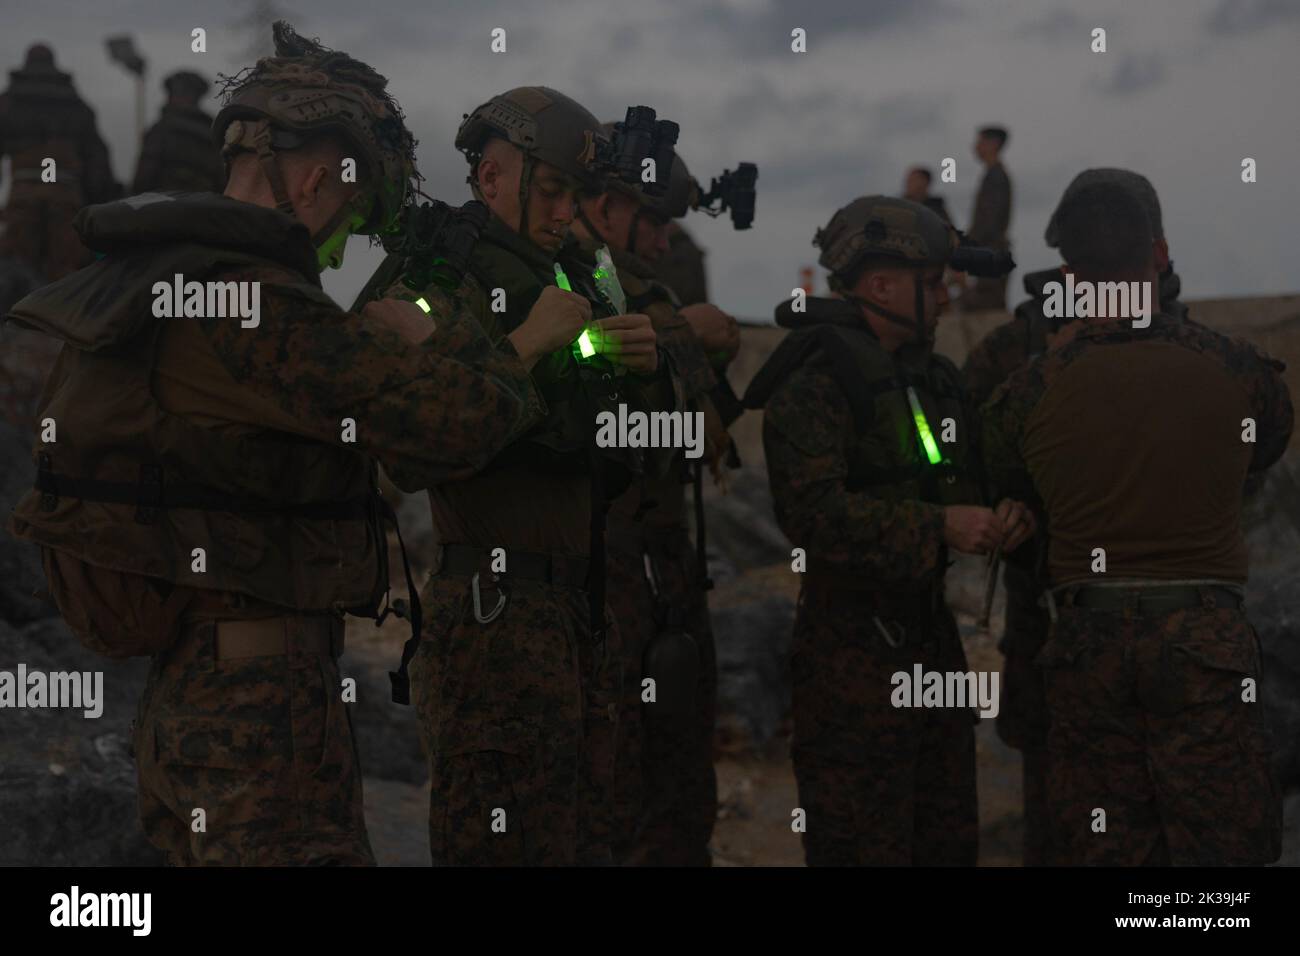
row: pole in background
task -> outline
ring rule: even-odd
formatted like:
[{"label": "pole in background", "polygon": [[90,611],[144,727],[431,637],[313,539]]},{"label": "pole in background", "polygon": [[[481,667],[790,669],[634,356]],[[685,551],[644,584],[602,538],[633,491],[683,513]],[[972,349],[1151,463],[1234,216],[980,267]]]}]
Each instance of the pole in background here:
[{"label": "pole in background", "polygon": [[119,64],[136,77],[136,132],[137,150],[136,163],[138,164],[145,128],[146,92],[146,61],[135,48],[133,38],[129,35],[121,35],[107,38],[106,43],[110,60]]}]

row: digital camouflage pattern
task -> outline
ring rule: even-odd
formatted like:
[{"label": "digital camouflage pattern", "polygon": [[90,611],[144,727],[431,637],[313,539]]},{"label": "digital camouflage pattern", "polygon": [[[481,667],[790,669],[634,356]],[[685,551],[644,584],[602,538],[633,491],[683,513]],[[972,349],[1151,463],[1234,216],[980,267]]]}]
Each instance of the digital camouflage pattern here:
[{"label": "digital camouflage pattern", "polygon": [[[1122,866],[1153,865],[1225,866],[1271,863],[1281,852],[1281,797],[1271,768],[1269,732],[1259,702],[1244,700],[1246,680],[1259,684],[1260,652],[1257,636],[1240,610],[1204,607],[1151,616],[1064,607],[1040,658],[1049,709],[1047,795],[1051,810],[1053,863]],[[1096,809],[1105,810],[1105,832],[1095,830]]]},{"label": "digital camouflage pattern", "polygon": [[[919,455],[911,420],[906,421],[908,443],[898,444],[897,423],[881,420],[885,405],[877,399],[875,421],[859,431],[829,355],[814,351],[767,399],[763,434],[777,521],[793,545],[806,551],[809,566],[802,585],[792,656],[794,730],[792,752],[802,805],[808,814],[804,843],[809,864],[975,864],[977,840],[972,716],[970,710],[900,709],[890,705],[891,675],[919,661],[928,669],[965,670],[964,653],[942,595],[946,553],[943,507],[878,483],[870,493],[865,470],[907,466]],[[897,650],[888,646],[873,623],[875,615],[901,629],[905,636]],[[969,420],[959,415],[957,435],[964,436]]]},{"label": "digital camouflage pattern", "polygon": [[[135,727],[134,748],[139,770],[140,823],[152,843],[165,851],[169,865],[266,866],[309,865],[375,865],[362,814],[362,780],[347,705],[342,700],[340,675],[335,657],[307,646],[306,635],[332,629],[341,648],[342,618],[289,618],[288,655],[216,660],[212,619],[192,621],[173,648],[154,659]],[[193,813],[204,810],[202,830]]]},{"label": "digital camouflage pattern", "polygon": [[491,584],[486,559],[480,579],[484,611],[496,606],[503,588],[508,599],[502,614],[485,625],[475,619],[469,578],[445,574],[432,576],[422,593],[429,633],[411,666],[412,694],[430,764],[430,848],[434,865],[595,865],[611,863],[609,806],[613,796],[613,764],[621,667],[617,628],[611,626],[603,643],[594,642],[588,622],[588,599],[584,590],[516,579]]},{"label": "digital camouflage pattern", "polygon": [[892,649],[873,626],[872,618],[882,607],[848,592],[805,589],[800,598],[791,663],[795,728],[793,759],[801,807],[806,811],[805,854],[809,866],[976,865],[978,834],[973,712],[968,709],[892,707],[892,674],[921,664],[926,671],[966,671],[967,665],[954,620],[943,606],[930,619],[895,616],[907,628],[907,642]]},{"label": "digital camouflage pattern", "polygon": [[[593,417],[569,348],[542,357],[531,372],[548,405],[548,417],[468,481],[445,482],[430,488],[430,503],[439,542],[483,549],[479,602],[486,613],[506,594],[499,616],[484,624],[474,619],[471,576],[438,571],[423,592],[435,636],[412,663],[413,693],[431,769],[430,841],[434,864],[603,864],[613,862],[611,846],[616,842],[614,766],[625,662],[621,631],[607,607],[615,584],[607,579],[605,639],[597,642],[592,632],[589,593],[582,584],[543,582],[509,576],[509,552],[516,550],[548,555],[557,563],[589,557],[594,468],[599,468],[608,494],[617,494],[637,472],[637,460],[616,448],[592,458]],[[483,232],[456,297],[493,340],[500,341],[523,322],[544,287],[555,283],[552,257],[493,216]],[[676,386],[666,369],[652,377],[621,375],[614,388],[630,408],[659,407]],[[592,266],[571,244],[557,255],[577,292],[593,300],[593,318],[610,314],[587,282]],[[416,292],[398,282],[390,293],[437,303],[449,295],[435,285]],[[497,579],[486,557],[494,547],[506,549],[506,573]],[[505,833],[492,830],[491,810],[498,805],[507,809]],[[505,290],[505,312],[492,310],[494,288]]]},{"label": "digital camouflage pattern", "polygon": [[[1008,625],[1002,648],[1007,655],[1005,703],[998,730],[1008,742],[1026,750],[1026,852],[1035,862],[1124,864],[1165,863],[1213,865],[1271,861],[1276,794],[1268,775],[1267,742],[1254,705],[1241,702],[1242,678],[1259,676],[1256,637],[1241,611],[1194,609],[1146,617],[1059,606],[1056,625],[1048,624],[1045,611],[1029,605],[1031,594],[1049,584],[1039,575],[1008,565]],[[1261,425],[1251,470],[1264,469],[1281,455],[1290,434],[1294,413],[1276,366],[1249,347],[1175,315],[1156,314],[1145,333],[1116,322],[1087,326],[1070,342],[1017,369],[995,392],[982,411],[983,448],[991,482],[998,494],[1027,497],[1042,515],[1042,506],[1022,457],[1023,432],[1039,398],[1063,369],[1101,343],[1156,338],[1215,357],[1240,382]],[[1107,833],[1090,830],[1094,807],[1107,811]]]},{"label": "digital camouflage pattern", "polygon": [[[343,451],[382,462],[396,481],[415,487],[470,473],[541,416],[544,407],[525,368],[508,347],[493,348],[474,322],[440,312],[436,333],[417,346],[362,315],[346,313],[320,292],[315,253],[304,228],[279,212],[221,197],[192,195],[88,210],[85,221],[87,239],[110,254],[96,266],[37,292],[15,308],[16,315],[72,337],[64,357],[87,365],[55,395],[69,391],[56,456],[104,442],[120,444],[133,419],[96,420],[112,413],[103,393],[79,401],[74,389],[114,381],[111,361],[80,349],[114,321],[143,322],[158,348],[127,350],[132,362],[153,363],[151,400],[165,405],[167,428],[147,429],[131,442],[161,442],[183,425],[194,440],[146,452],[202,479],[217,492],[266,494],[266,464],[273,455],[296,469]],[[355,755],[333,660],[318,655],[303,669],[284,655],[213,667],[211,645],[190,629],[175,638],[164,632],[142,635],[154,646],[171,649],[158,658],[139,713],[139,787],[145,835],[178,862],[369,862]],[[305,519],[171,510],[166,521],[141,525],[133,507],[72,500],[47,514],[33,491],[15,511],[25,536],[86,567],[86,575],[73,575],[62,605],[101,614],[84,629],[97,634],[133,621],[161,630],[176,624],[175,615],[137,613],[159,603],[159,589],[204,602],[207,620],[280,616],[289,628],[302,628],[320,616],[289,611],[304,601],[322,612],[383,574],[363,528],[295,537]],[[131,305],[161,275],[170,280],[177,256],[185,258],[187,278],[261,283],[260,324],[244,329],[238,318],[151,319],[148,304]],[[191,536],[220,535],[237,522],[241,532],[208,547],[211,573],[221,575],[227,591],[204,589],[189,581]],[[145,536],[137,551],[173,570],[160,581],[120,570],[113,555],[132,536]],[[310,469],[316,500],[328,500],[357,477],[354,469]],[[262,450],[236,465],[227,453],[232,439]],[[191,835],[189,806],[207,810],[207,835]],[[314,569],[308,581],[278,574],[280,566]],[[194,534],[158,537],[173,519]],[[343,418],[356,421],[355,442],[344,441]],[[121,449],[86,458],[114,463]],[[129,364],[118,358],[119,378],[126,379]],[[94,584],[111,572],[115,588]]]},{"label": "digital camouflage pattern", "polygon": [[[1003,577],[1007,598],[1005,629],[998,648],[1004,655],[1001,709],[996,720],[1000,738],[1023,753],[1024,835],[1024,865],[1041,865],[1049,859],[1046,793],[1046,763],[1045,744],[1048,716],[1041,674],[1033,662],[1047,638],[1049,623],[1047,611],[1039,604],[1043,585],[1037,566],[1038,548],[1026,547],[1004,558]],[[1048,340],[1062,320],[1044,316],[1045,283],[1065,280],[1059,268],[1025,274],[1023,281],[1028,298],[1017,306],[1011,320],[993,329],[971,349],[961,370],[972,405],[978,409],[1011,374],[1048,349]],[[1160,310],[1185,320],[1188,308],[1179,300],[1180,278],[1171,268],[1160,278]]]},{"label": "digital camouflage pattern", "polygon": [[[691,469],[683,453],[677,453],[662,476],[645,475],[613,503],[608,520],[608,599],[621,629],[625,653],[623,713],[617,760],[618,859],[626,864],[692,866],[709,865],[708,847],[718,806],[712,744],[716,702],[716,655],[702,575],[686,523],[686,491]],[[703,462],[717,462],[730,441],[707,395],[718,381],[689,323],[677,312],[674,294],[653,280],[654,270],[641,259],[620,250],[610,250],[631,309],[650,315],[662,351],[671,363],[688,411],[705,410],[707,431]],[[680,628],[692,637],[701,660],[693,693],[694,714],[682,718],[656,715],[655,704],[642,702],[643,657],[660,628]],[[657,602],[646,577],[645,561],[650,560],[660,588]]]}]

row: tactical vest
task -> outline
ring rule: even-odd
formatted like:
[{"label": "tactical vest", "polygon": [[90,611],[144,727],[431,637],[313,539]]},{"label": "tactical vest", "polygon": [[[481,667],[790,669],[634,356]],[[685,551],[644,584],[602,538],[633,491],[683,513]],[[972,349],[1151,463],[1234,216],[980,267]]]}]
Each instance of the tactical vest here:
[{"label": "tactical vest", "polygon": [[[533,377],[550,410],[545,420],[499,455],[497,463],[510,464],[525,462],[549,473],[586,474],[590,469],[597,414],[604,409],[616,413],[618,404],[627,401],[622,389],[622,371],[605,362],[583,365],[566,349],[543,356],[533,368]],[[539,251],[520,248],[526,241],[512,234],[501,235],[506,228],[493,219],[476,246],[468,270],[483,290],[490,310],[495,288],[504,290],[505,310],[501,315],[501,332],[508,335],[522,324],[547,285],[554,285],[553,263]],[[597,450],[605,467],[606,493],[616,495],[642,469],[642,455],[639,449],[610,448]],[[590,277],[592,264],[574,258],[569,249],[562,250],[559,259],[574,292],[591,301],[593,321],[613,314],[596,293]]]},{"label": "tactical vest", "polygon": [[[750,384],[743,401],[748,408],[763,408],[776,389],[804,364],[814,362],[827,367],[848,400],[856,433],[849,456],[847,488],[886,501],[920,500],[942,505],[981,503],[978,462],[973,453],[973,424],[966,414],[959,372],[950,360],[932,353],[905,355],[886,351],[850,302],[809,297],[806,314],[792,314],[788,302],[778,309],[778,323],[792,328]],[[908,389],[918,405],[914,409]]]},{"label": "tactical vest", "polygon": [[[72,554],[94,566],[163,579],[176,585],[248,595],[274,605],[309,612],[341,610],[372,614],[388,584],[387,553],[373,460],[359,452],[268,429],[240,435],[198,426],[161,408],[150,388],[166,323],[192,321],[184,318],[153,318],[149,290],[153,280],[177,274],[200,281],[242,266],[266,265],[268,259],[204,245],[180,244],[109,256],[66,280],[45,287],[14,307],[13,318],[65,341],[36,418],[56,421],[55,441],[37,443],[38,485],[19,502],[11,526],[17,537]],[[206,569],[196,571],[196,548],[203,548]],[[319,289],[304,282],[302,288],[329,301]]]}]

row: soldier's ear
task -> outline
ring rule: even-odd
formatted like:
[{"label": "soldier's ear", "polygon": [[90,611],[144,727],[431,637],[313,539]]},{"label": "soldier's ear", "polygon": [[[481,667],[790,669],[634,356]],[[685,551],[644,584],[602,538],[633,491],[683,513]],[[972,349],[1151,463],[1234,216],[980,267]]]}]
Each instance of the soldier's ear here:
[{"label": "soldier's ear", "polygon": [[1158,275],[1164,273],[1169,267],[1170,263],[1170,259],[1167,240],[1163,237],[1155,240],[1153,244],[1153,249],[1155,269]]},{"label": "soldier's ear", "polygon": [[486,199],[496,199],[500,191],[502,168],[495,158],[482,158],[476,170],[476,176],[479,188]]}]

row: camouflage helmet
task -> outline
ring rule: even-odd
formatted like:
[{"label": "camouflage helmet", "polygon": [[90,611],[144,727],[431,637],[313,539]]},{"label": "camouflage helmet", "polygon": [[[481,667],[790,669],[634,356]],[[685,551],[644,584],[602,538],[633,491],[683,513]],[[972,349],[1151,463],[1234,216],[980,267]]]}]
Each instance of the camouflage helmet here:
[{"label": "camouflage helmet", "polygon": [[900,266],[920,268],[944,265],[957,245],[957,235],[954,229],[933,211],[924,206],[904,199],[875,195],[856,199],[835,213],[826,227],[817,231],[812,242],[822,250],[818,262],[830,272],[832,289],[843,288],[849,275],[866,259],[880,257],[897,260]]},{"label": "camouflage helmet", "polygon": [[495,96],[464,117],[455,137],[455,147],[466,155],[472,167],[477,167],[487,140],[493,136],[503,139],[520,149],[530,159],[547,163],[579,180],[585,188],[600,189],[599,177],[593,168],[597,138],[602,136],[600,123],[587,109],[566,95],[548,87],[530,86],[516,88]]},{"label": "camouflage helmet", "polygon": [[376,235],[390,228],[411,192],[412,180],[419,178],[415,165],[415,139],[406,127],[401,109],[386,89],[388,80],[364,63],[299,36],[286,21],[277,21],[273,27],[276,55],[260,59],[254,68],[224,79],[224,105],[215,118],[212,130],[226,160],[241,150],[257,152],[282,212],[294,213],[273,155],[278,150],[292,150],[309,141],[313,133],[335,132],[359,149],[369,183],[319,234],[327,235],[371,197],[375,200],[359,233]]},{"label": "camouflage helmet", "polygon": [[[637,185],[625,182],[616,175],[608,176],[605,185],[606,189],[616,191],[633,198],[644,208],[652,211],[666,220],[683,218],[695,205],[700,193],[698,182],[694,179],[678,153],[674,150],[667,191],[659,196],[651,195]],[[615,131],[615,123],[602,123],[602,131],[605,136],[612,139]]]},{"label": "camouflage helmet", "polygon": [[1161,209],[1158,196],[1152,184],[1145,176],[1127,169],[1104,167],[1087,169],[1077,175],[1068,185],[1050,218],[1045,233],[1046,244],[1053,249],[1060,246],[1059,214],[1062,207],[1083,188],[1096,183],[1118,184],[1130,191],[1142,206],[1150,221],[1153,238],[1164,239]]}]

